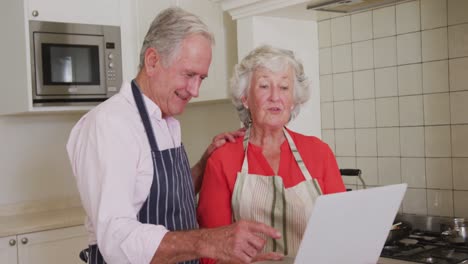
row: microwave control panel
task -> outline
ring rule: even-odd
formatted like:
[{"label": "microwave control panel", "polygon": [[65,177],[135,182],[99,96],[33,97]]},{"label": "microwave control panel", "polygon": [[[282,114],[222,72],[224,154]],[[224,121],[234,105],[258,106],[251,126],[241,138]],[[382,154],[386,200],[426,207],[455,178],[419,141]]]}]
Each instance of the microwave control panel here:
[{"label": "microwave control panel", "polygon": [[118,92],[122,83],[122,64],[120,32],[120,27],[106,27],[105,31],[110,31],[105,33],[104,43],[105,51],[105,56],[104,60],[105,64],[105,72],[107,88],[107,96],[109,97]]}]

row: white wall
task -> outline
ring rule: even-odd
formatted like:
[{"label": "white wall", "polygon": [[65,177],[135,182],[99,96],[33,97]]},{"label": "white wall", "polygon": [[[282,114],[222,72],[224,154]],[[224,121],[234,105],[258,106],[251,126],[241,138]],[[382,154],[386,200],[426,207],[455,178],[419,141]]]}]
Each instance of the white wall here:
[{"label": "white wall", "polygon": [[[78,114],[64,114],[42,115],[0,116],[0,215],[8,214],[17,210],[46,210],[62,206],[76,205],[79,196],[66,151],[65,146],[72,128],[82,115]],[[182,136],[191,164],[196,163],[214,136],[220,132],[236,130],[241,126],[235,110],[231,103],[231,101],[207,104],[189,105],[183,115],[179,117],[182,125]]]},{"label": "white wall", "polygon": [[197,162],[214,136],[222,132],[237,130],[240,126],[240,122],[234,107],[230,101],[215,103],[207,104],[193,104],[188,106],[183,114],[177,118],[181,121],[182,135],[182,140],[188,154],[189,160],[192,165]]},{"label": "white wall", "polygon": [[[44,210],[77,203],[78,194],[65,148],[69,133],[74,124],[78,121],[82,114],[60,114],[38,114],[11,116],[0,116],[0,215],[12,213],[16,210],[31,209]],[[236,112],[230,102],[225,101],[220,103],[206,103],[187,106],[186,113],[180,117],[182,124],[182,135],[191,163],[195,163],[216,134],[230,130],[234,130],[240,127]],[[120,0],[123,61],[124,80],[131,80],[137,74],[138,56],[142,41],[137,37],[139,24],[136,18],[139,3],[131,0]],[[229,17],[225,17],[224,25],[232,29],[225,31],[226,39],[232,41],[225,46],[235,51],[228,53],[227,67],[229,71],[237,55],[235,39],[235,27]],[[155,4],[148,13],[152,20],[159,10],[165,7],[165,2],[153,1]],[[220,90],[226,85],[219,85]],[[218,41],[218,45],[222,45],[222,41]],[[7,90],[8,85],[3,87]]]},{"label": "white wall", "polygon": [[43,200],[62,199],[68,199],[78,195],[66,152],[65,147],[69,132],[81,115],[28,115],[26,116],[0,116],[0,207],[4,205],[19,204]]},{"label": "white wall", "polygon": [[[409,186],[402,204],[402,212],[422,215],[468,217],[468,102],[468,0],[416,0],[354,14],[327,18],[319,22],[320,64],[320,77],[322,81],[322,118],[323,138],[335,151],[340,168],[360,168],[368,186],[377,186],[405,182]],[[348,188],[358,188],[354,179],[345,179]]]},{"label": "white wall", "polygon": [[310,100],[302,107],[299,116],[288,125],[292,129],[301,133],[321,137],[319,74],[318,54],[317,25],[316,21],[297,20],[284,18],[255,16],[237,20],[238,44],[238,55],[240,60],[252,49],[262,44],[268,44],[278,47],[292,50],[303,63],[305,72],[311,82],[311,93]]},{"label": "white wall", "polygon": [[137,18],[136,20],[137,12],[137,6],[138,2],[131,0],[120,0],[121,33],[122,57],[122,63],[123,81],[130,81],[136,76],[138,68],[139,60],[139,52],[143,41],[139,39],[137,33],[138,29]]}]

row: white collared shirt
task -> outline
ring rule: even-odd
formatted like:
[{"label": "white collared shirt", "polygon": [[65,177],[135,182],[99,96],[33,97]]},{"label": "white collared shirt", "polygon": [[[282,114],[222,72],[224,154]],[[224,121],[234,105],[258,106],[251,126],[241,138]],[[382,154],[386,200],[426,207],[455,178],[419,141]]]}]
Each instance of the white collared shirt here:
[{"label": "white collared shirt", "polygon": [[[164,236],[168,231],[164,226],[139,223],[136,216],[148,196],[153,178],[153,167],[150,148],[145,130],[136,106],[133,96],[130,83],[124,83],[120,92],[98,106],[81,118],[71,132],[67,145],[67,149],[81,198],[82,204],[87,214],[86,225],[89,235],[89,245],[97,243],[105,260],[109,263],[149,263]],[[180,146],[181,142],[180,123],[172,117],[162,119],[161,109],[147,97],[143,96],[159,149],[163,150]]]}]

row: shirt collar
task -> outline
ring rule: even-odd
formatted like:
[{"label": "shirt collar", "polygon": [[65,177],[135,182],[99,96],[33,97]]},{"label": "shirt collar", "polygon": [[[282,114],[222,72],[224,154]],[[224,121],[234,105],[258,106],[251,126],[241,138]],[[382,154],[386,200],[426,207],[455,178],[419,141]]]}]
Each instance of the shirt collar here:
[{"label": "shirt collar", "polygon": [[[171,135],[175,141],[180,143],[175,144],[174,147],[180,145],[181,140],[180,137],[180,125],[179,121],[175,118],[170,116],[162,119],[162,113],[159,107],[150,99],[143,94],[143,98],[148,112],[149,118],[159,124],[164,123],[168,126]],[[131,87],[131,83],[126,82],[122,84],[121,89],[119,93],[127,102],[133,106],[137,115],[138,111],[133,95]]]},{"label": "shirt collar", "polygon": [[[161,110],[158,105],[157,105],[149,98],[144,94],[142,92],[143,99],[149,116],[158,120],[162,120],[162,114]],[[136,103],[134,99],[132,90],[130,82],[125,82],[122,86],[120,92],[128,102],[135,106],[135,110],[136,109]],[[170,117],[166,119],[172,119],[172,117]],[[139,88],[138,83],[137,86]]]}]

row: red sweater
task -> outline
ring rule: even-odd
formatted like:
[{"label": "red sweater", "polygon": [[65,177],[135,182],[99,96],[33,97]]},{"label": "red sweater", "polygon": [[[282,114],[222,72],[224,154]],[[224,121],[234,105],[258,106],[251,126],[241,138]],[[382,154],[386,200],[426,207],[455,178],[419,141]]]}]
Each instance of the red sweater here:
[{"label": "red sweater", "polygon": [[[227,143],[215,151],[208,160],[205,171],[204,177],[199,196],[199,202],[197,210],[197,216],[200,227],[217,227],[231,224],[232,220],[231,198],[238,173],[241,169],[244,156],[243,142],[243,138],[239,138],[235,143]],[[306,167],[313,178],[317,179],[324,194],[327,194],[346,191],[342,179],[335,158],[329,146],[316,137],[311,136],[307,136],[288,130],[292,138],[296,145]],[[289,147],[286,139],[281,146],[280,162],[278,174],[282,178],[286,188],[294,186],[305,180],[305,179]],[[271,176],[275,174],[264,156],[260,147],[249,143],[247,156],[249,164],[249,174],[267,175]],[[210,261],[202,260],[203,263],[214,263]]]}]

